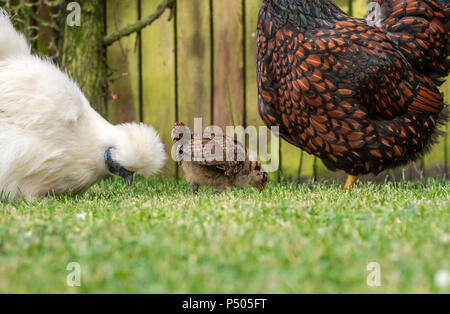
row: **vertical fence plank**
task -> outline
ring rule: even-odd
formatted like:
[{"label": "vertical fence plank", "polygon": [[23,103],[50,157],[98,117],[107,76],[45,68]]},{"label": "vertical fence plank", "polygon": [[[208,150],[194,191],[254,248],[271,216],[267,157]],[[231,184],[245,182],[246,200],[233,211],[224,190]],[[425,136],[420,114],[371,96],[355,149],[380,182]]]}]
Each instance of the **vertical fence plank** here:
[{"label": "vertical fence plank", "polygon": [[241,0],[213,0],[214,46],[214,105],[213,112],[214,124],[223,127],[227,125],[243,125],[244,110],[243,95],[243,54],[242,13]]},{"label": "vertical fence plank", "polygon": [[[449,141],[448,134],[447,134],[450,124],[446,124],[448,125],[441,127],[441,130],[447,133],[439,138],[439,143],[435,144],[431,152],[425,156],[425,170],[427,176],[434,176],[441,177],[445,174],[448,179],[448,169]],[[446,103],[449,103],[450,99],[450,82],[447,81],[442,87],[441,90],[444,94]]]},{"label": "vertical fence plank", "polygon": [[365,16],[367,13],[367,8],[369,1],[367,0],[353,0],[353,16],[361,18]]},{"label": "vertical fence plank", "polygon": [[[443,161],[442,161],[444,165],[444,174],[446,179],[449,180],[450,176],[450,135],[449,137],[450,129],[450,122],[448,122],[446,127],[442,128],[445,133],[446,134],[442,137],[442,141],[444,144],[443,148],[444,152]],[[445,94],[445,98],[446,104],[450,104],[450,80],[449,82],[450,75],[448,78],[447,76],[447,81],[442,90]]]},{"label": "vertical fence plank", "polygon": [[[137,50],[135,49],[136,35],[131,35],[115,43],[107,49],[107,56],[110,79],[109,86],[110,92],[108,104],[108,118],[112,123],[117,123],[133,121],[139,118],[139,71]],[[138,15],[137,10],[137,0],[129,1],[111,0],[107,0],[107,33],[113,32],[127,25],[136,21]]]},{"label": "vertical fence plank", "polygon": [[204,127],[211,125],[211,60],[210,11],[209,0],[191,0],[189,1],[179,1],[177,5],[178,47],[178,76],[179,78],[178,91],[179,104],[178,109],[178,119],[193,128],[194,117],[202,117]]},{"label": "vertical fence plank", "polygon": [[299,172],[298,175],[301,178],[305,178],[312,177],[315,175],[314,166],[314,162],[316,158],[316,157],[313,156],[304,151],[302,152],[303,156],[303,157],[301,161],[301,168],[298,169]]},{"label": "vertical fence plank", "polygon": [[337,5],[343,10],[347,12],[348,12],[349,8],[349,1],[352,1],[350,0],[336,0],[334,1],[336,5]]},{"label": "vertical fence plank", "polygon": [[335,1],[334,1],[341,9],[353,16],[361,18],[362,17],[366,14],[367,10],[367,6],[369,2],[368,0],[337,0]]},{"label": "vertical fence plank", "polygon": [[[169,155],[169,159],[162,173],[167,176],[175,176],[176,170],[176,165],[170,157],[171,144],[170,133],[171,129],[176,118],[175,105],[175,68],[174,19],[168,21],[170,14],[167,10],[162,17],[149,27],[142,30],[142,54],[143,58],[142,62],[143,96],[143,121],[155,127],[160,133]],[[145,17],[154,12],[161,1],[149,0],[142,0],[141,4],[142,16]]]},{"label": "vertical fence plank", "polygon": [[[299,167],[301,154],[301,150],[298,147],[294,146],[283,140],[281,143],[281,178],[284,179],[293,178],[298,176]],[[304,160],[309,158],[308,156],[304,155]]]},{"label": "vertical fence plank", "polygon": [[443,129],[445,133],[442,140],[444,144],[443,145],[443,150],[444,155],[443,160],[443,173],[442,171],[443,177],[447,180],[449,180],[450,175],[449,166],[449,152],[450,142],[448,134],[449,131],[450,133],[450,124],[446,124],[448,125]]},{"label": "vertical fence plank", "polygon": [[[445,147],[444,145],[445,154],[444,158],[445,170],[445,174],[447,181],[450,177],[450,134],[449,136],[450,130],[450,123],[447,124],[446,133],[444,139]],[[450,82],[448,81],[447,81],[445,90],[446,92],[446,103],[449,104],[450,102]]]},{"label": "vertical fence plank", "polygon": [[262,3],[262,0],[258,0],[246,1],[245,2],[245,10],[246,14],[245,21],[245,50],[246,54],[245,58],[246,92],[246,122],[245,120],[246,125],[260,126],[264,125],[258,111],[258,94],[256,82],[257,81],[256,74],[256,36],[258,13]]}]

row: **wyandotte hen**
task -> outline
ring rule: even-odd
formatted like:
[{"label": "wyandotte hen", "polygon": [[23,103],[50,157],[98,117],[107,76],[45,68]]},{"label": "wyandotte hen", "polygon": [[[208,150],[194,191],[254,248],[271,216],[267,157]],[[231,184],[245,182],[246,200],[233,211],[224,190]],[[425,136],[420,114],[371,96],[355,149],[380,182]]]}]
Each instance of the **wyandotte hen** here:
[{"label": "wyandotte hen", "polygon": [[378,0],[377,10],[366,19],[359,19],[349,16],[329,0],[263,0],[258,23],[258,50],[257,63],[260,113],[267,126],[279,126],[281,138],[320,158],[328,168],[344,170],[348,175],[346,187],[351,186],[359,175],[371,173],[375,174],[413,161],[429,150],[439,134],[438,125],[447,121],[446,107],[438,87],[449,72],[449,52],[450,6],[448,1],[426,0]]},{"label": "wyandotte hen", "polygon": [[259,162],[251,159],[246,147],[241,143],[230,137],[222,134],[197,135],[191,132],[191,130],[182,123],[176,123],[173,128],[172,133],[172,138],[176,145],[174,146],[176,150],[175,154],[178,162],[184,173],[192,191],[197,194],[200,186],[209,186],[214,188],[217,193],[223,192],[230,187],[242,188],[248,185],[252,186],[262,192],[267,182],[267,174]]},{"label": "wyandotte hen", "polygon": [[152,127],[135,123],[116,126],[110,124],[93,109],[75,82],[50,61],[31,54],[29,45],[24,36],[14,29],[6,13],[0,9],[0,179],[0,199],[29,199],[50,195],[59,195],[67,192],[82,193],[98,180],[109,173],[123,177],[127,184],[131,184],[134,172],[148,177],[161,169],[166,159],[164,148],[158,134]]}]

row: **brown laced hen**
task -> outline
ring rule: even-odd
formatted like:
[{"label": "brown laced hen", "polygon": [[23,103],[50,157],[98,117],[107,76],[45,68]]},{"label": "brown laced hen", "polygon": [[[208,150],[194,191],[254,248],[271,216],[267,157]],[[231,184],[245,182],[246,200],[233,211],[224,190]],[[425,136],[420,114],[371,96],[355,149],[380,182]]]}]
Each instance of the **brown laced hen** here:
[{"label": "brown laced hen", "polygon": [[329,169],[345,171],[348,175],[346,188],[355,183],[358,176],[369,173],[378,174],[384,170],[400,166],[415,160],[428,151],[439,133],[438,125],[447,121],[446,107],[438,87],[449,72],[449,52],[450,6],[447,1],[427,0],[377,0],[380,9],[366,19],[358,19],[348,15],[329,0],[263,0],[258,23],[258,49],[257,64],[260,113],[267,126],[278,126],[281,138],[320,158]]},{"label": "brown laced hen", "polygon": [[172,130],[172,138],[176,145],[174,146],[176,159],[183,170],[192,191],[197,194],[200,186],[209,186],[214,188],[217,193],[221,193],[230,187],[242,188],[250,184],[261,192],[267,184],[267,175],[262,166],[258,161],[252,161],[245,146],[239,142],[228,136],[215,134],[208,134],[196,135],[187,127],[182,123],[176,123]]}]

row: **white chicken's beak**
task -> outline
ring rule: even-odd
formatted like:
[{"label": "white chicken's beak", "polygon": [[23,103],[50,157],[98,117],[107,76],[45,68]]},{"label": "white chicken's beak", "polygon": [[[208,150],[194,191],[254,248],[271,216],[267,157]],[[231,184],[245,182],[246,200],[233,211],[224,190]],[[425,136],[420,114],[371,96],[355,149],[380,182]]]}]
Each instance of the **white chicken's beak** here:
[{"label": "white chicken's beak", "polygon": [[126,185],[129,186],[131,186],[133,182],[133,174],[131,173],[132,174],[127,174],[122,176],[124,180]]}]

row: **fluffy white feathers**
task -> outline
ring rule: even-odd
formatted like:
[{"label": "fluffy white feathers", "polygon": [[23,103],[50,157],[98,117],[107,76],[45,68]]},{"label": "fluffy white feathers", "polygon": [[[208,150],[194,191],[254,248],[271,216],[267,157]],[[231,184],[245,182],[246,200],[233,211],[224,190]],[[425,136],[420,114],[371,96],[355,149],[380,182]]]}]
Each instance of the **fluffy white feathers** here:
[{"label": "fluffy white feathers", "polygon": [[71,191],[81,193],[102,177],[109,173],[104,159],[104,152],[110,148],[113,159],[126,169],[138,173],[147,177],[159,171],[166,160],[164,148],[157,133],[152,127],[134,123],[115,126],[111,125],[94,110],[78,87],[69,77],[50,61],[31,55],[28,43],[23,36],[14,29],[6,13],[0,10],[0,188],[1,198],[32,198],[49,194],[61,194]]},{"label": "fluffy white feathers", "polygon": [[0,46],[0,59],[2,60],[9,57],[14,57],[18,55],[25,55],[30,53],[30,47],[27,41],[24,36],[16,31],[12,25],[7,14],[4,10],[0,8],[0,43],[9,43],[9,45],[4,45]]},{"label": "fluffy white feathers", "polygon": [[111,151],[114,160],[130,171],[136,172],[146,177],[153,175],[158,170],[162,168],[166,159],[163,144],[160,142],[158,133],[151,127],[144,124],[128,123],[117,126],[118,132],[117,144]]}]

